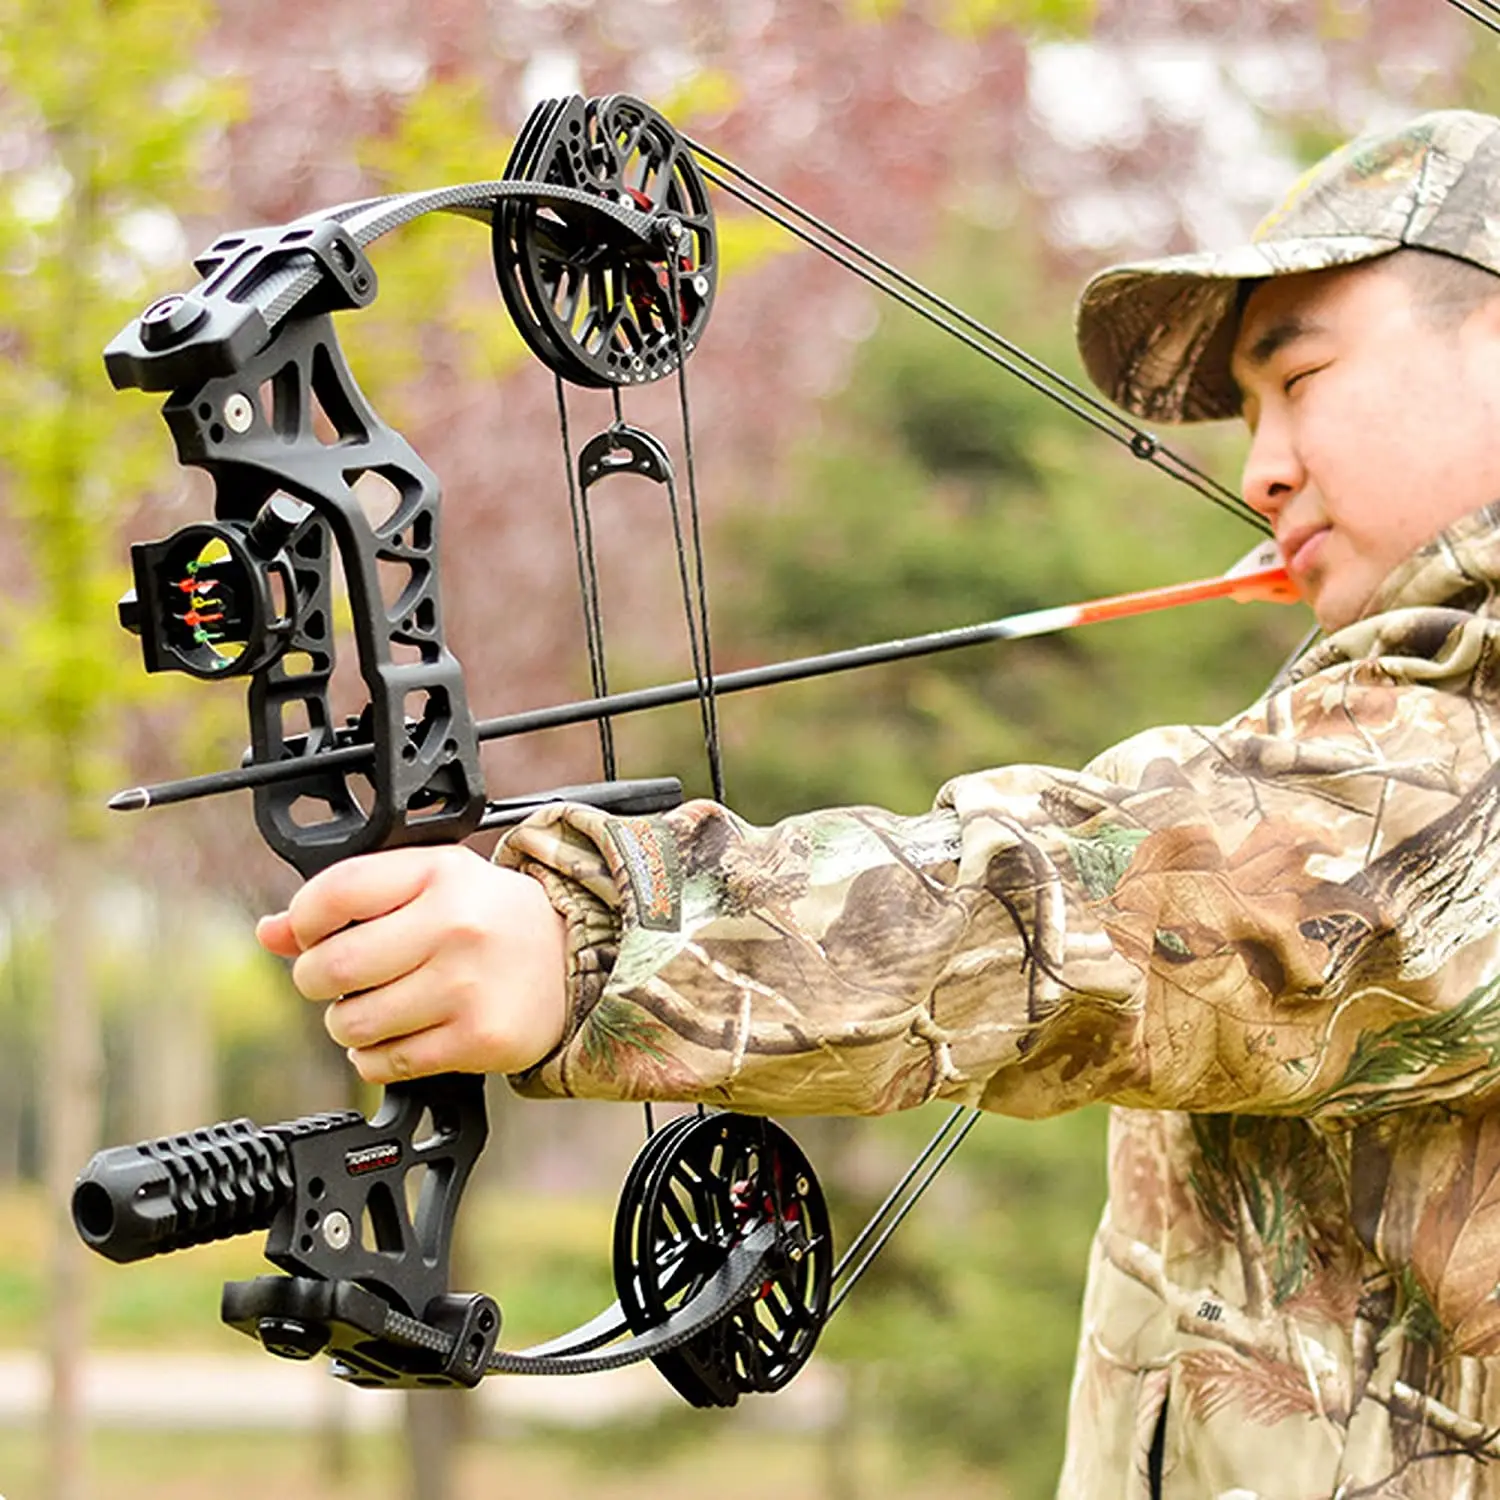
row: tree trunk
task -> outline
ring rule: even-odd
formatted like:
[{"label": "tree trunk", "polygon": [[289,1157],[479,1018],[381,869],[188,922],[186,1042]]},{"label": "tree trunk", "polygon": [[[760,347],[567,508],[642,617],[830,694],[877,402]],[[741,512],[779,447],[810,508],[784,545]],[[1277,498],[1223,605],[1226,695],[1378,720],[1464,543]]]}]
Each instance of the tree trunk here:
[{"label": "tree trunk", "polygon": [[409,1477],[408,1500],[453,1500],[455,1462],[460,1431],[460,1408],[464,1398],[461,1393],[451,1390],[407,1391],[405,1406],[405,1427]]},{"label": "tree trunk", "polygon": [[43,1116],[45,1131],[45,1175],[51,1234],[47,1350],[51,1390],[46,1425],[46,1500],[87,1500],[87,1417],[83,1389],[89,1326],[87,1252],[73,1229],[70,1206],[74,1178],[97,1146],[100,1046],[89,964],[93,923],[90,863],[78,847],[63,838],[55,868],[51,910],[51,974]]},{"label": "tree trunk", "polygon": [[[129,1139],[152,1138],[207,1124],[218,1116],[215,1047],[209,1004],[210,987],[190,982],[180,957],[160,966],[144,963],[132,988],[134,1001],[129,1031],[128,1114],[122,1134]],[[149,918],[155,953],[172,956],[191,952],[191,928],[198,915],[179,893],[164,893],[152,902]]]}]

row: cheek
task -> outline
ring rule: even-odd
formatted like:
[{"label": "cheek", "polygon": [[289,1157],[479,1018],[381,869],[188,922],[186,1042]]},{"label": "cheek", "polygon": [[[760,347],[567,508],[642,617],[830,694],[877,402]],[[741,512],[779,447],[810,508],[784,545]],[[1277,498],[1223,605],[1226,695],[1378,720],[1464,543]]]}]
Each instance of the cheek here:
[{"label": "cheek", "polygon": [[1464,404],[1445,399],[1447,382],[1435,382],[1407,369],[1401,381],[1358,382],[1329,392],[1317,415],[1322,436],[1308,461],[1329,519],[1358,543],[1360,551],[1384,558],[1401,556],[1442,529],[1455,505],[1460,513],[1474,507],[1467,497],[1483,464],[1484,439],[1467,423],[1454,420]]}]

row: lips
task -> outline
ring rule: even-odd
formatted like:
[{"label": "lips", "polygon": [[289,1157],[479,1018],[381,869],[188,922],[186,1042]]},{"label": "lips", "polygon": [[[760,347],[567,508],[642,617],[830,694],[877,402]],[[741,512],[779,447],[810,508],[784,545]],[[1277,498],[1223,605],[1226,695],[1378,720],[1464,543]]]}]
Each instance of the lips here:
[{"label": "lips", "polygon": [[1295,579],[1303,579],[1316,565],[1317,559],[1330,528],[1324,527],[1299,528],[1278,539],[1278,545],[1288,571]]}]

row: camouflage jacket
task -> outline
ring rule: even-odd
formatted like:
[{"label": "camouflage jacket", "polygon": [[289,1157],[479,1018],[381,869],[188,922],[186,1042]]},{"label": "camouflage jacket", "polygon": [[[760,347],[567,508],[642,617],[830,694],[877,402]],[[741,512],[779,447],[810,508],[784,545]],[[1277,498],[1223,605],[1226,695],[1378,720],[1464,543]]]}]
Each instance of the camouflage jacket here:
[{"label": "camouflage jacket", "polygon": [[858,808],[810,813],[761,830],[706,802],[651,819],[614,819],[588,809],[551,810],[511,835],[499,857],[541,877],[571,928],[571,1024],[561,1049],[515,1083],[527,1094],[686,1099],[779,1113],[887,1112],[939,1096],[1026,1118],[1111,1101],[1110,1199],[1094,1246],[1060,1494],[1070,1500],[1151,1495],[1147,1454],[1160,1427],[1160,1495],[1225,1500],[1500,1497],[1500,974],[1500,504],[1455,526],[1390,576],[1364,619],[1320,643],[1275,691],[1223,726],[1158,728],[1116,746],[1079,773],[1021,765],[956,778],[923,817]]}]

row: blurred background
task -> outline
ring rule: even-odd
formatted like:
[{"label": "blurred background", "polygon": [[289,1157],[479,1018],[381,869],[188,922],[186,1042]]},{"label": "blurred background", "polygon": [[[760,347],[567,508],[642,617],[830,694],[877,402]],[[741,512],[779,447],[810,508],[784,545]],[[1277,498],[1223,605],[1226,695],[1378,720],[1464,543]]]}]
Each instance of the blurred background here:
[{"label": "blurred background", "polygon": [[[0,0],[0,1135],[0,1492],[10,1500],[168,1500],[188,1496],[442,1500],[463,1495],[779,1495],[785,1500],[1047,1496],[1055,1482],[1084,1262],[1103,1196],[1104,1116],[982,1124],[831,1326],[813,1363],[786,1392],[719,1413],[686,1409],[650,1368],[562,1382],[492,1380],[474,1395],[370,1395],[261,1353],[217,1321],[219,1283],[264,1268],[252,1238],[124,1268],[85,1255],[65,1214],[71,1179],[96,1148],[245,1113],[263,1122],[361,1100],[335,1048],[250,935],[254,916],[285,903],[295,879],[260,846],[244,795],[139,816],[102,810],[117,787],[232,764],[247,737],[237,689],[145,675],[114,608],[128,581],[127,546],[208,513],[207,481],[177,468],[155,398],[109,390],[99,351],[149,300],[192,284],[190,256],[220,234],[373,194],[498,176],[530,106],[551,95],[626,92],[1074,376],[1069,309],[1082,276],[1107,261],[1240,239],[1305,164],[1352,131],[1427,107],[1500,101],[1494,37],[1439,0],[339,0],[215,5],[205,0]],[[716,658],[723,669],[1221,571],[1256,537],[732,201],[718,197],[724,271],[711,327],[689,368]],[[951,774],[1020,758],[1072,765],[1151,722],[1220,720],[1252,697],[1309,625],[1302,610],[1218,604],[1020,645],[985,648],[723,702],[729,801],[754,820],[841,801],[920,811]],[[376,247],[380,302],[339,322],[357,379],[443,479],[447,624],[481,716],[563,700],[588,686],[552,377],[528,354],[495,294],[487,237],[470,222],[432,218]],[[510,1348],[562,1331],[609,1302],[612,1201],[642,1133],[636,1110],[519,1102],[492,1081],[493,1137],[461,1221],[455,1282],[499,1297]],[[659,500],[623,484],[596,499],[602,603],[617,686],[688,674],[673,556]],[[798,1121],[845,1232],[881,1197],[934,1121]],[[598,745],[580,728],[486,750],[492,796],[597,777]],[[707,785],[692,709],[624,723],[621,770]],[[631,393],[625,415],[681,449],[675,386]],[[1239,437],[1208,430],[1175,443],[1232,486]],[[580,392],[570,406],[575,442],[609,422],[608,397]]]}]

